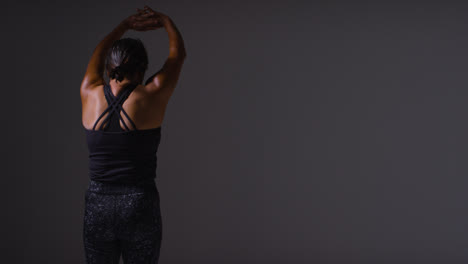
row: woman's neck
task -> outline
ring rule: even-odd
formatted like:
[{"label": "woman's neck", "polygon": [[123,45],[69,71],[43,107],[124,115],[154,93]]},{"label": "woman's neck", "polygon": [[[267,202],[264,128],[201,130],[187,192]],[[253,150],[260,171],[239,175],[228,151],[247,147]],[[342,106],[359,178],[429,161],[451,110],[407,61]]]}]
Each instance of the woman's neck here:
[{"label": "woman's neck", "polygon": [[132,80],[126,78],[121,81],[120,82],[114,79],[111,79],[109,82],[109,84],[111,88],[112,92],[115,95],[113,96],[117,96],[122,90],[126,86],[133,82]]}]

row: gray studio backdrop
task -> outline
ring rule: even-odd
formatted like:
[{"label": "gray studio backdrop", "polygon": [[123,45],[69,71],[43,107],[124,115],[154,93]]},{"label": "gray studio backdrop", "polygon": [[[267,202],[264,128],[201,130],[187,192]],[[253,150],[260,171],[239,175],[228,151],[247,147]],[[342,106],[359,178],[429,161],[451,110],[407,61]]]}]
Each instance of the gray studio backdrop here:
[{"label": "gray studio backdrop", "polygon": [[[98,42],[124,18],[145,4],[172,17],[184,39],[188,55],[177,87],[167,108],[158,155],[157,183],[160,193],[164,227],[160,264],[217,263],[293,263],[342,264],[463,263],[468,263],[468,212],[467,207],[468,164],[466,115],[468,111],[468,4],[446,1],[419,3],[336,1],[87,1],[9,3],[3,8],[2,67],[3,158],[2,263],[84,263],[82,236],[84,193],[88,183],[88,152],[82,127],[79,88],[89,59]],[[161,29],[153,32],[127,32],[124,36],[141,38],[149,51],[150,63],[146,78],[161,68],[168,54],[168,34]]]}]

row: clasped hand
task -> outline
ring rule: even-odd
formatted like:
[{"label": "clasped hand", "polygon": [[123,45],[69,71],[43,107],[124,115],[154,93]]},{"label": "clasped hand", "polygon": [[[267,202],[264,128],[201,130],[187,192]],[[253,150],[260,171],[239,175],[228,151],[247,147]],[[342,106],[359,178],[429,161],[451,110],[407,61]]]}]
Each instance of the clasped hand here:
[{"label": "clasped hand", "polygon": [[165,24],[168,20],[168,16],[162,13],[153,10],[146,5],[145,5],[143,10],[137,8],[137,13],[127,17],[124,21],[130,29],[138,31],[145,31],[157,29],[165,26]]}]

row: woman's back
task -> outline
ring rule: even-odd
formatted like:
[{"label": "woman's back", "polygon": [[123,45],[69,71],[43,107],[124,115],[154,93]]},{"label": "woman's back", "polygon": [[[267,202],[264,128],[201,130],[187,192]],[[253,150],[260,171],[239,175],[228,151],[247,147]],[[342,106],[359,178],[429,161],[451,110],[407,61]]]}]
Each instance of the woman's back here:
[{"label": "woman's back", "polygon": [[[82,125],[85,131],[89,152],[89,185],[85,195],[85,207],[83,231],[83,239],[87,263],[107,263],[118,264],[121,255],[125,263],[158,263],[160,249],[162,238],[162,222],[158,189],[155,183],[158,149],[166,106],[175,88],[185,57],[185,51],[182,39],[171,19],[163,14],[155,11],[146,6],[145,10],[131,16],[123,21],[99,43],[93,53],[80,88],[82,104]],[[148,63],[147,53],[141,41],[137,39],[119,39],[128,28],[143,31],[164,27],[169,34],[170,44],[169,56],[163,67],[143,84],[143,77],[147,69]],[[105,69],[109,78],[109,84],[104,81],[103,76]]]},{"label": "woman's back", "polygon": [[95,105],[106,105],[104,109],[98,116],[93,125],[88,128],[84,125],[89,153],[89,178],[93,181],[125,184],[138,185],[153,182],[156,177],[157,159],[157,152],[161,138],[161,125],[149,128],[139,128],[140,123],[137,123],[133,120],[137,113],[141,112],[145,102],[141,103],[142,99],[125,109],[123,107],[138,88],[143,87],[135,83],[128,83],[117,93],[113,92],[110,85],[106,84],[101,88],[107,103],[99,102],[97,97]]},{"label": "woman's back", "polygon": [[[162,96],[156,92],[149,90],[146,85],[138,84],[121,105],[125,113],[120,114],[124,120],[125,124],[121,121],[120,126],[123,130],[127,127],[133,131],[132,120],[138,130],[142,130],[156,128],[162,126],[163,121],[166,108],[169,98]],[[104,86],[109,85],[113,97],[117,97],[122,92],[124,92],[126,83],[121,87],[116,85],[112,80],[109,84],[98,85],[87,93],[86,98],[82,98],[82,124],[85,129],[92,130],[94,125],[98,128],[103,124],[109,112],[105,113],[98,121],[99,116],[109,107],[108,101],[106,99]],[[114,83],[115,89],[111,88]]]},{"label": "woman's back", "polygon": [[[116,40],[111,44],[106,41],[120,36],[128,27],[128,22],[121,24],[106,38],[96,48],[90,61],[80,89],[82,104],[82,124],[85,129],[89,152],[89,176],[92,181],[138,184],[155,178],[156,162],[156,154],[161,136],[161,129],[167,104],[176,86],[186,54],[181,41],[180,35],[170,19],[166,17],[162,22],[168,31],[170,39],[170,45],[177,45],[170,48],[169,56],[161,69],[152,76],[143,84],[143,79],[149,63],[147,53],[143,43],[138,39],[125,38]],[[107,84],[102,75],[105,69],[110,80]]]}]

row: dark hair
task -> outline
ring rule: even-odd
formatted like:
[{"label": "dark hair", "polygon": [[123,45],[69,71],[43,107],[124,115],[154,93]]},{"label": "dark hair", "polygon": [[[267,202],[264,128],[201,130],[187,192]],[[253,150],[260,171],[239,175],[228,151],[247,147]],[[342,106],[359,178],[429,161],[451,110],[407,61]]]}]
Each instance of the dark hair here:
[{"label": "dark hair", "polygon": [[132,76],[135,72],[145,72],[147,68],[148,64],[148,59],[146,50],[141,40],[140,39],[124,38],[118,40],[114,42],[112,46],[109,50],[106,57],[106,68],[109,73],[109,78],[114,79],[121,81],[126,77]]}]

